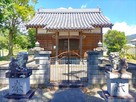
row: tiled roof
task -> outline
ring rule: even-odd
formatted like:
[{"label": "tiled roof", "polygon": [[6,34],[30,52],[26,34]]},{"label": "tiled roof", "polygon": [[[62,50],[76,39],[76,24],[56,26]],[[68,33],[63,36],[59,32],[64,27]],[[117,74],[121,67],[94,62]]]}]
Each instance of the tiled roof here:
[{"label": "tiled roof", "polygon": [[101,9],[40,9],[36,14],[36,15],[31,21],[26,24],[27,27],[43,27],[44,29],[51,30],[90,30],[94,28],[95,27],[112,27],[113,24],[104,16],[100,10]]}]

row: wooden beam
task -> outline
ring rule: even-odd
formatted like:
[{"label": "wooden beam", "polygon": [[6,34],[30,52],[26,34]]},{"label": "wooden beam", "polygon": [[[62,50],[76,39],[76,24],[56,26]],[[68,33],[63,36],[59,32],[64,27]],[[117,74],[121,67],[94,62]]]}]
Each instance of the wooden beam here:
[{"label": "wooden beam", "polygon": [[56,32],[56,62],[58,59],[58,47],[59,45],[58,40],[59,32]]},{"label": "wooden beam", "polygon": [[68,53],[70,50],[70,31],[68,31]]},{"label": "wooden beam", "polygon": [[82,32],[79,32],[80,40],[79,44],[80,46],[80,55],[82,58]]},{"label": "wooden beam", "polygon": [[36,36],[35,34],[36,38],[36,42],[37,41],[38,29],[36,28],[35,27],[36,31]]},{"label": "wooden beam", "polygon": [[[70,39],[80,39],[80,37],[78,36],[69,36]],[[67,39],[69,37],[67,36],[59,36],[59,39]]]},{"label": "wooden beam", "polygon": [[[102,44],[103,44],[103,28],[101,27],[101,32],[100,33],[101,33],[101,42],[102,42]],[[102,45],[103,46],[103,45]]]}]

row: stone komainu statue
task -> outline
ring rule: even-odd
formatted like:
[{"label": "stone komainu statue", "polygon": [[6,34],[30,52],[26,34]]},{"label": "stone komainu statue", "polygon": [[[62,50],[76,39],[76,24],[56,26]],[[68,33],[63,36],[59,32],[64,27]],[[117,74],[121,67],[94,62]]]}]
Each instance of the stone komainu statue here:
[{"label": "stone komainu statue", "polygon": [[127,68],[128,70],[128,63],[127,63],[125,58],[121,58],[123,59],[120,59],[119,64],[119,69],[118,70],[120,73],[126,71]]},{"label": "stone komainu statue", "polygon": [[12,57],[11,58],[10,60],[12,61],[9,63],[9,69],[12,71],[27,71],[27,69],[26,65],[28,58],[28,54],[25,52],[19,52],[16,59]]},{"label": "stone komainu statue", "polygon": [[119,53],[117,52],[111,52],[109,58],[111,65],[113,70],[117,70],[119,66],[119,61],[120,57],[119,59]]}]

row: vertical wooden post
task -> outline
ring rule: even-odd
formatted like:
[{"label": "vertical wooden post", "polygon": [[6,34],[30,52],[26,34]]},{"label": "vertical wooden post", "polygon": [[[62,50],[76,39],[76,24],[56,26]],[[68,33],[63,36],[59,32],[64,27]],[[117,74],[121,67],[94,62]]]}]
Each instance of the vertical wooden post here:
[{"label": "vertical wooden post", "polygon": [[38,39],[37,38],[38,32],[38,28],[36,28],[36,33],[35,31],[36,35],[35,34],[36,37],[36,42]]},{"label": "vertical wooden post", "polygon": [[[102,44],[103,44],[103,28],[101,27],[101,32],[100,33],[101,33],[101,42],[102,42]],[[103,46],[103,45],[102,45]]]},{"label": "vertical wooden post", "polygon": [[56,32],[56,63],[57,65],[58,57],[58,36],[59,32]]},{"label": "vertical wooden post", "polygon": [[70,31],[68,31],[68,54],[70,50],[70,38],[69,40],[70,35]]},{"label": "vertical wooden post", "polygon": [[80,55],[82,58],[82,32],[79,32],[80,40]]},{"label": "vertical wooden post", "polygon": [[69,54],[70,50],[70,40],[69,39],[70,35],[70,31],[68,31],[68,83],[69,81],[69,72],[70,72],[69,68],[70,60],[69,61],[70,54],[69,56],[70,52]]}]

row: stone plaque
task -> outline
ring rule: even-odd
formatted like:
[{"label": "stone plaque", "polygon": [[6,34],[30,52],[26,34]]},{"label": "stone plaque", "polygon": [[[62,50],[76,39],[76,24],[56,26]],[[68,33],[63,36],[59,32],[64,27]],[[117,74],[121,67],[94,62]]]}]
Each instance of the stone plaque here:
[{"label": "stone plaque", "polygon": [[112,96],[127,96],[129,94],[128,90],[129,92],[129,88],[127,87],[129,87],[128,83],[128,79],[108,79],[107,82],[108,87],[107,85],[108,91],[108,93]]},{"label": "stone plaque", "polygon": [[28,81],[30,81],[29,77],[27,78],[9,78],[9,95],[14,94],[26,94],[30,89],[30,82]]}]

